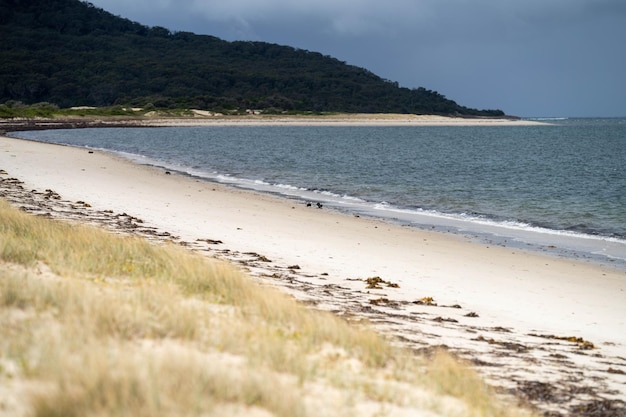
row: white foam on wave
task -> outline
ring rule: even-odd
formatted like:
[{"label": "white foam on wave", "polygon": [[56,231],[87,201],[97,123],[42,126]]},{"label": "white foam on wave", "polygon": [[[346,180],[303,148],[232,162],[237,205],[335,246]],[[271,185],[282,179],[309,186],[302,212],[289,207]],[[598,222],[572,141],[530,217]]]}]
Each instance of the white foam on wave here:
[{"label": "white foam on wave", "polygon": [[338,194],[336,194],[330,191],[324,190],[314,190],[314,193],[320,194],[324,196],[333,197],[340,197],[340,195]]},{"label": "white foam on wave", "polygon": [[570,118],[564,117],[536,117],[532,118],[528,118],[528,120],[541,121],[558,121],[567,120]]},{"label": "white foam on wave", "polygon": [[302,187],[298,187],[287,184],[274,184],[274,186],[280,189],[293,190],[302,191],[306,191],[307,189]]},{"label": "white foam on wave", "polygon": [[435,210],[415,209],[403,209],[394,207],[386,202],[376,203],[373,207],[377,210],[383,210],[399,214],[422,216],[453,221],[458,223],[459,226],[470,224],[513,230],[538,233],[543,234],[593,240],[597,240],[620,243],[626,244],[626,240],[613,237],[594,235],[574,231],[553,229],[533,225],[524,222],[511,220],[504,220],[500,221],[466,213],[443,213]]},{"label": "white foam on wave", "polygon": [[349,201],[360,202],[365,203],[366,201],[360,198],[347,195],[346,196],[345,194],[340,197],[343,199]]},{"label": "white foam on wave", "polygon": [[370,204],[369,209],[364,208],[363,214],[387,219],[416,227],[453,231],[464,235],[480,237],[485,240],[498,242],[500,244],[528,249],[537,248],[544,250],[549,247],[551,251],[575,257],[591,257],[608,264],[626,266],[626,239],[595,235],[566,230],[559,230],[536,226],[524,222],[508,220],[500,221],[466,213],[453,214],[424,209],[407,209],[395,207],[385,202]]}]

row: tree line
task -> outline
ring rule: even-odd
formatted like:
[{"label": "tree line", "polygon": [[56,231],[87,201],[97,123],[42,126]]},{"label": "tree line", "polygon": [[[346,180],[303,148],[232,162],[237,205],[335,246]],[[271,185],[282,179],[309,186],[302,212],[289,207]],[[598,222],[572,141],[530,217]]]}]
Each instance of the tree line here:
[{"label": "tree line", "polygon": [[300,111],[437,114],[477,116],[504,116],[502,110],[478,110],[464,107],[436,92],[422,87],[415,89],[403,88],[366,70],[315,52],[263,42],[227,42],[216,37],[185,32],[173,32],[161,27],[149,27],[109,13],[89,3],[78,0],[0,0],[0,103],[12,100],[28,104],[47,102],[63,107],[77,106],[150,105],[159,108],[195,108],[226,112],[249,108],[271,112]]}]

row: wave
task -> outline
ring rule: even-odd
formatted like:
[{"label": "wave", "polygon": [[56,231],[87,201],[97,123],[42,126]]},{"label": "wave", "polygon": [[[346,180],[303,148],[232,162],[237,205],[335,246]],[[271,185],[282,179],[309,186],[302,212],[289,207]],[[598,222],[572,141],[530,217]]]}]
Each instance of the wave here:
[{"label": "wave", "polygon": [[526,118],[527,120],[540,121],[558,121],[567,120],[570,118],[566,117],[529,117],[531,118]]}]

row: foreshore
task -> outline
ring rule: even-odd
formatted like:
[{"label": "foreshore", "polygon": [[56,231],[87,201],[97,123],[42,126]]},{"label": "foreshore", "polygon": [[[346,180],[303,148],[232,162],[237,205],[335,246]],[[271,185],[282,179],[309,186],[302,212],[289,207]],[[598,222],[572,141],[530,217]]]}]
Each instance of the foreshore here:
[{"label": "foreshore", "polygon": [[[626,271],[512,248],[477,243],[456,235],[419,230],[313,207],[294,201],[227,187],[155,168],[135,164],[110,154],[78,148],[0,137],[0,195],[30,212],[103,225],[113,229],[161,240],[170,240],[215,257],[232,260],[262,282],[282,288],[304,302],[350,318],[370,320],[377,329],[409,347],[422,350],[442,345],[473,362],[489,381],[505,389],[525,393],[541,410],[570,409],[580,400],[626,402]],[[185,125],[178,119],[166,122],[179,127]],[[151,121],[150,125],[160,126],[166,123]]]},{"label": "foreshore", "polygon": [[511,117],[494,118],[472,117],[455,117],[431,115],[396,114],[351,114],[305,115],[296,116],[282,115],[265,115],[225,116],[196,110],[191,112],[192,116],[186,117],[163,117],[157,114],[151,116],[133,117],[78,117],[80,116],[45,119],[0,119],[0,134],[7,131],[98,127],[172,127],[195,126],[242,126],[259,125],[282,126],[344,126],[349,125],[372,126],[509,126],[532,125],[543,125],[547,123]]}]

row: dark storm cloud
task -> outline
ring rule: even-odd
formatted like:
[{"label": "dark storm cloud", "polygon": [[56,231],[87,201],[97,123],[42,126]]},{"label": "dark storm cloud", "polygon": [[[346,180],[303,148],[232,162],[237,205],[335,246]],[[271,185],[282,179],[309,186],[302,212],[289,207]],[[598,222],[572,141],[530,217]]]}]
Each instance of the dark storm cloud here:
[{"label": "dark storm cloud", "polygon": [[508,113],[529,116],[626,116],[626,58],[622,44],[626,36],[626,2],[622,0],[381,0],[227,0],[91,0],[96,6],[144,24],[163,26],[175,31],[189,31],[217,36],[229,40],[258,40],[288,45],[321,52],[355,65],[365,67],[379,75],[411,88],[421,86],[438,91],[464,105],[481,108],[501,108]]}]

